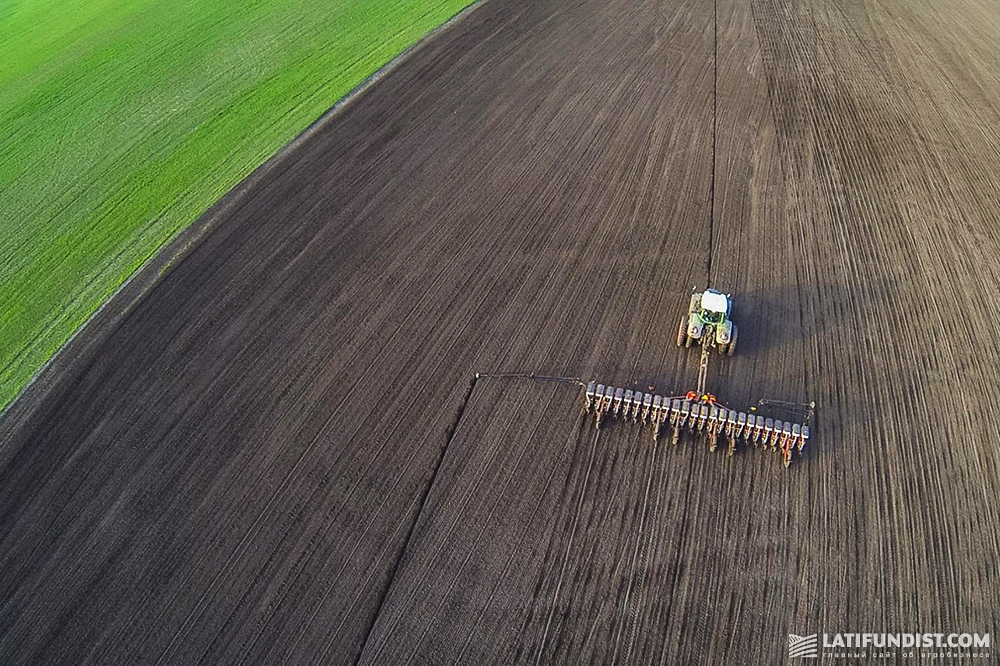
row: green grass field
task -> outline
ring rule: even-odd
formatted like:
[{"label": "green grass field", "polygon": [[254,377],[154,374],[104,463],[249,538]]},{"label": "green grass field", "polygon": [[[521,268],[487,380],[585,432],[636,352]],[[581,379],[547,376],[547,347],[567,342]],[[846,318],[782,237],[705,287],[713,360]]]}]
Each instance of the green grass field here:
[{"label": "green grass field", "polygon": [[0,1],[0,381],[1,410],[89,316],[156,250],[365,78],[472,0],[254,0],[234,1],[70,0],[61,4],[44,0]]}]

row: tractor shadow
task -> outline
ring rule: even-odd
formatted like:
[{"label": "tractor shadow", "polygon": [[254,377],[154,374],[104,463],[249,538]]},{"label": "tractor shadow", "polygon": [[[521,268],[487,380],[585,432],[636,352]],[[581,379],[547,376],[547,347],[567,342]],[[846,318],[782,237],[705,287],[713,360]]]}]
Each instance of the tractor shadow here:
[{"label": "tractor shadow", "polygon": [[891,306],[899,288],[884,277],[850,285],[826,281],[819,283],[799,285],[792,284],[771,288],[733,293],[734,304],[732,318],[739,328],[738,355],[753,355],[786,349],[817,337],[823,338],[831,334],[846,336],[870,319],[872,312]]},{"label": "tractor shadow", "polygon": [[[709,384],[734,407],[742,409],[757,405],[759,398],[804,403],[817,402],[809,425],[819,441],[830,444],[859,434],[865,416],[864,391],[844,391],[837,374],[844,376],[859,375],[865,372],[844,373],[844,368],[863,369],[872,367],[872,360],[859,340],[873,334],[878,309],[892,308],[899,287],[883,277],[866,283],[838,283],[832,281],[734,293],[733,320],[739,328],[738,346],[734,358],[712,360],[709,372]],[[761,412],[771,417],[801,422],[800,416],[774,408]],[[802,459],[808,459],[812,456],[807,445]],[[831,375],[831,367],[839,371]],[[854,414],[851,419],[842,414]]]}]

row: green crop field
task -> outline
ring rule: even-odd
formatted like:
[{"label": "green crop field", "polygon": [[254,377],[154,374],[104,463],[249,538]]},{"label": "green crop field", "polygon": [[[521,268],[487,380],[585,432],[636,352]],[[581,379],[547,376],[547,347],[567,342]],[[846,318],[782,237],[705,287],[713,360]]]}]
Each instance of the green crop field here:
[{"label": "green crop field", "polygon": [[472,0],[176,0],[167,3],[150,0],[0,0],[0,410],[4,407],[86,319],[157,249],[364,79]]}]

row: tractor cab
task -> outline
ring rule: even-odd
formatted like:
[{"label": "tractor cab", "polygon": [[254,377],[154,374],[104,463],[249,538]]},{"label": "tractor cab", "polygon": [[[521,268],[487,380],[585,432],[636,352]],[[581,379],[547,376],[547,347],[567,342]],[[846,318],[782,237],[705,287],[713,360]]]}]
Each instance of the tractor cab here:
[{"label": "tractor cab", "polygon": [[708,324],[719,324],[723,322],[729,314],[730,308],[729,298],[724,293],[709,289],[701,294],[700,307],[700,316],[703,321]]}]

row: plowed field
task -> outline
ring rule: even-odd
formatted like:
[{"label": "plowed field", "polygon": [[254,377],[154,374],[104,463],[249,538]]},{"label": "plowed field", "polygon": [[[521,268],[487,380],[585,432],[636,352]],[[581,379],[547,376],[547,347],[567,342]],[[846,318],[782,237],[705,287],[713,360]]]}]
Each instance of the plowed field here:
[{"label": "plowed field", "polygon": [[[1000,10],[991,2],[784,0],[522,2],[487,0],[231,193],[164,256],[183,257],[161,276],[154,264],[101,312],[8,412],[0,426],[0,658],[3,664],[394,664],[777,663],[786,659],[789,632],[994,632],[1000,627],[1000,426],[996,286],[1000,280]],[[577,386],[515,379],[474,378],[476,371],[578,376],[671,394],[692,388],[697,356],[673,344],[691,287],[710,284],[733,293],[741,349],[710,367],[710,388],[733,407],[764,397],[818,402],[814,440],[788,470],[772,452],[708,453],[703,442],[654,443],[635,427],[612,423],[598,434],[582,419]]]}]

